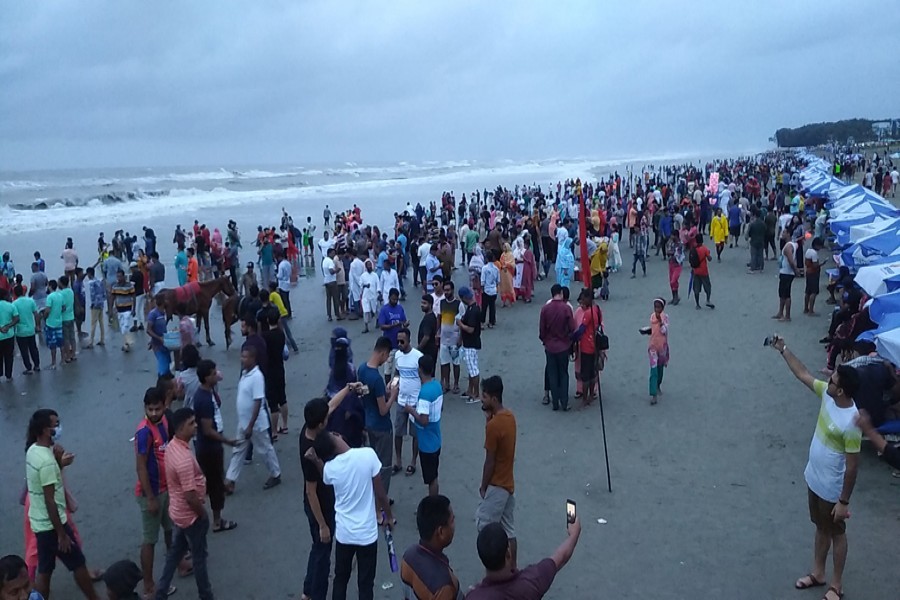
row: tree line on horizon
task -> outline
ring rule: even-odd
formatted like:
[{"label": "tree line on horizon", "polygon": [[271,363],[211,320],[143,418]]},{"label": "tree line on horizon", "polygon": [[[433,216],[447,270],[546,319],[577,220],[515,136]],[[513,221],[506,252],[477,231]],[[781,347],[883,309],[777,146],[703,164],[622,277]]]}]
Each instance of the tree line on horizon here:
[{"label": "tree line on horizon", "polygon": [[851,138],[857,143],[873,141],[878,140],[878,135],[871,125],[879,121],[858,118],[831,122],[808,124],[795,128],[781,128],[776,131],[773,141],[780,147],[802,147],[816,146],[832,142],[845,143]]}]

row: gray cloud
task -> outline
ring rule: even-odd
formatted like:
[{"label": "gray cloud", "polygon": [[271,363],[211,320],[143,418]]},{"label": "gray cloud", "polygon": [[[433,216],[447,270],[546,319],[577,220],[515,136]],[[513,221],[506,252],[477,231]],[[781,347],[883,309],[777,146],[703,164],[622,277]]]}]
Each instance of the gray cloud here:
[{"label": "gray cloud", "polygon": [[900,77],[895,77],[900,13],[875,0],[863,0],[852,7],[839,1],[742,3],[704,0],[678,4],[665,2],[361,2],[203,2],[112,3],[96,0],[29,3],[1,0],[0,43],[0,162],[3,168],[29,167],[322,162],[336,160],[417,160],[463,158],[516,158],[583,155],[606,156],[760,148],[777,127],[858,116],[896,117]]}]

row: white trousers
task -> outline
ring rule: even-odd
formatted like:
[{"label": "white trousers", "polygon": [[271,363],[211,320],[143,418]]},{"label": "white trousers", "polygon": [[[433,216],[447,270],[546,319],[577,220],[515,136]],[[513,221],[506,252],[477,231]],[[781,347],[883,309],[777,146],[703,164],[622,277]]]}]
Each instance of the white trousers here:
[{"label": "white trousers", "polygon": [[272,477],[279,477],[281,473],[279,461],[267,430],[262,431],[254,430],[249,440],[243,438],[243,433],[239,430],[236,436],[240,441],[233,449],[231,458],[226,475],[226,479],[232,482],[236,482],[244,465],[244,459],[251,440],[254,447],[254,453],[263,457],[269,473]]}]

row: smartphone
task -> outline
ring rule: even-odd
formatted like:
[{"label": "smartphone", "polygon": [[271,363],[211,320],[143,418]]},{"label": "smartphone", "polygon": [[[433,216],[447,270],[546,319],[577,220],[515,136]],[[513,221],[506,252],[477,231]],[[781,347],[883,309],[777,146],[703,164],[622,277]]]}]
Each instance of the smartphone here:
[{"label": "smartphone", "polygon": [[776,336],[772,335],[773,336],[768,336],[765,338],[763,343],[764,347],[767,346],[773,345],[776,339]]},{"label": "smartphone", "polygon": [[572,524],[575,522],[576,514],[576,502],[570,499],[567,499],[566,504],[566,508],[567,524]]},{"label": "smartphone", "polygon": [[399,381],[400,381],[398,376],[394,376],[390,382],[389,386],[392,387],[398,387],[399,385]]}]

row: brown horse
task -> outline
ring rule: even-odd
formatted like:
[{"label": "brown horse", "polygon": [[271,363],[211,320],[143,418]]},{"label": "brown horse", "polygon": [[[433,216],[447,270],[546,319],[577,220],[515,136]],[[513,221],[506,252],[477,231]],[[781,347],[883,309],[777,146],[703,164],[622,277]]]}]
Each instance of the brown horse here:
[{"label": "brown horse", "polygon": [[210,336],[209,323],[209,314],[214,298],[221,293],[227,297],[222,300],[222,314],[225,330],[226,348],[230,347],[232,341],[231,332],[231,325],[234,321],[237,294],[229,277],[220,277],[215,279],[197,283],[190,283],[178,288],[166,289],[161,290],[158,296],[163,296],[167,320],[171,319],[173,315],[179,314],[177,308],[180,304],[184,305],[186,314],[196,316],[198,331],[202,322],[205,328],[206,341],[209,346],[215,345]]}]

